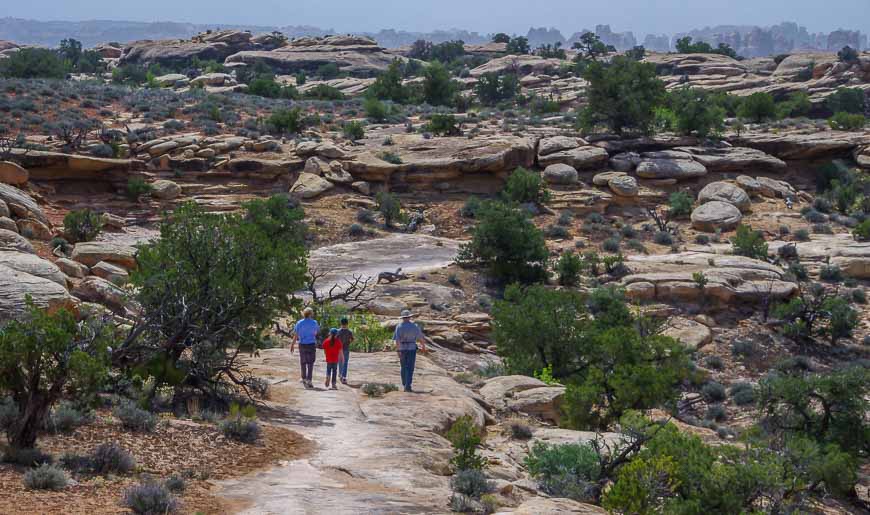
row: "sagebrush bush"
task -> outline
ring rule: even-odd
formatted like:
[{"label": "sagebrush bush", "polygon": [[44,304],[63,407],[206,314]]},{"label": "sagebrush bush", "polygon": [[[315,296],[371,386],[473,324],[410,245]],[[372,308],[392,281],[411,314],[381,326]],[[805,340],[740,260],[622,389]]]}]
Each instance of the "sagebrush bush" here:
[{"label": "sagebrush bush", "polygon": [[452,512],[461,513],[476,513],[481,511],[482,505],[470,497],[460,494],[455,493],[451,495],[450,502],[450,508]]},{"label": "sagebrush bush", "polygon": [[123,505],[138,515],[163,515],[177,512],[178,508],[178,502],[165,486],[151,482],[147,482],[134,486],[124,492]]},{"label": "sagebrush bush", "polygon": [[362,386],[361,390],[368,396],[374,398],[381,397],[387,393],[398,391],[398,387],[394,384],[376,383],[367,383]]},{"label": "sagebrush bush", "polygon": [[98,474],[126,474],[132,472],[136,466],[135,460],[131,454],[116,443],[112,442],[100,444],[90,455],[92,470]]},{"label": "sagebrush bush", "polygon": [[460,470],[451,478],[450,483],[451,490],[456,493],[466,495],[475,499],[479,499],[484,494],[491,492],[494,488],[494,484],[486,478],[485,474],[481,470],[468,469],[464,470]]},{"label": "sagebrush bush", "polygon": [[135,432],[153,432],[157,425],[158,417],[154,414],[146,410],[141,409],[132,402],[127,401],[120,404],[113,409],[113,415],[119,419],[124,429]]},{"label": "sagebrush bush", "polygon": [[131,178],[126,185],[125,194],[130,201],[138,202],[142,196],[150,194],[153,192],[153,186],[141,178]]},{"label": "sagebrush bush", "polygon": [[183,493],[186,488],[186,484],[185,480],[182,476],[176,475],[172,475],[164,481],[164,485],[170,492],[178,494],[179,493]]},{"label": "sagebrush bush", "polygon": [[53,463],[53,457],[49,454],[43,452],[36,448],[15,448],[10,446],[5,449],[2,458],[2,462],[30,467]]},{"label": "sagebrush bush", "polygon": [[62,490],[67,486],[68,478],[64,471],[50,464],[43,464],[38,467],[28,470],[25,474],[23,480],[25,487],[32,490]]},{"label": "sagebrush bush", "polygon": [[372,224],[376,223],[375,214],[370,210],[366,209],[362,209],[357,212],[356,217],[357,222],[365,224]]},{"label": "sagebrush bush", "polygon": [[79,427],[88,424],[92,419],[91,413],[84,413],[68,403],[62,403],[55,408],[49,416],[46,425],[48,430],[58,433],[70,433]]},{"label": "sagebrush bush", "polygon": [[225,420],[220,425],[221,431],[227,438],[244,443],[255,443],[260,437],[261,433],[261,429],[259,424],[256,420],[243,417],[238,417]]},{"label": "sagebrush bush", "polygon": [[835,283],[843,281],[843,277],[842,270],[836,265],[823,265],[819,271],[819,276],[822,280]]},{"label": "sagebrush bush", "polygon": [[729,392],[732,400],[736,405],[741,406],[752,404],[755,402],[755,388],[751,383],[743,382],[737,382],[732,385]]},{"label": "sagebrush bush", "polygon": [[725,387],[721,384],[715,381],[711,381],[702,386],[702,393],[707,400],[711,401],[720,402],[726,399],[726,392]]},{"label": "sagebrush bush", "polygon": [[720,370],[724,368],[724,361],[718,356],[709,356],[705,359],[704,363],[706,367],[715,370]]},{"label": "sagebrush bush", "polygon": [[514,422],[509,425],[510,434],[513,439],[520,440],[528,440],[532,438],[533,434],[532,429],[526,424],[519,422]]},{"label": "sagebrush bush", "polygon": [[460,216],[467,218],[475,218],[478,211],[481,207],[482,203],[478,197],[474,196],[470,196],[466,201],[463,206],[460,210]]},{"label": "sagebrush bush", "polygon": [[726,418],[727,414],[726,410],[724,406],[720,404],[713,404],[708,407],[705,417],[708,420],[719,422],[723,421]]},{"label": "sagebrush bush", "polygon": [[507,179],[503,193],[503,196],[508,200],[519,203],[530,203],[543,204],[549,200],[549,193],[543,180],[539,174],[520,167],[515,170]]},{"label": "sagebrush bush", "polygon": [[674,242],[672,234],[666,231],[659,231],[655,233],[653,240],[656,244],[663,245],[672,245]]}]

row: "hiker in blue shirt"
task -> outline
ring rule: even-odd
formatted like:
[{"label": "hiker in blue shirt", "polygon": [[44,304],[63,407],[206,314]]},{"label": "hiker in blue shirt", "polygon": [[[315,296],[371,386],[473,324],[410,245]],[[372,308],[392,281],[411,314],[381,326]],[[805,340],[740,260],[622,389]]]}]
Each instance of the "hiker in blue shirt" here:
[{"label": "hiker in blue shirt", "polygon": [[405,310],[401,312],[402,322],[396,326],[393,338],[395,342],[400,362],[402,383],[405,392],[412,392],[412,383],[416,360],[416,356],[418,348],[416,343],[421,343],[423,352],[428,352],[426,346],[423,334],[419,326],[411,321],[412,315],[410,311]]},{"label": "hiker in blue shirt", "polygon": [[295,325],[294,337],[290,351],[292,355],[297,343],[299,344],[299,352],[303,386],[307,389],[313,388],[312,378],[313,368],[316,357],[316,350],[317,336],[320,330],[318,322],[312,318],[314,311],[310,308],[306,308],[303,312],[303,319],[299,320]]}]

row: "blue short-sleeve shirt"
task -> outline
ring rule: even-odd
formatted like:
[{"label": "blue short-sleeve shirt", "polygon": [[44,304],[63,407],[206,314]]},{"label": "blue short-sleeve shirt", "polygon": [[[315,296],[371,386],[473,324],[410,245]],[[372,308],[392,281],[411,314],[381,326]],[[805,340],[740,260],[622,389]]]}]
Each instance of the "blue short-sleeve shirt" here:
[{"label": "blue short-sleeve shirt", "polygon": [[417,324],[409,321],[403,321],[396,327],[393,339],[397,342],[398,346],[397,350],[412,350],[417,348],[417,340],[422,338],[422,332]]},{"label": "blue short-sleeve shirt", "polygon": [[316,344],[317,338],[320,328],[318,322],[312,319],[306,318],[298,321],[295,326],[295,331],[298,337],[299,343],[302,345],[312,345]]}]

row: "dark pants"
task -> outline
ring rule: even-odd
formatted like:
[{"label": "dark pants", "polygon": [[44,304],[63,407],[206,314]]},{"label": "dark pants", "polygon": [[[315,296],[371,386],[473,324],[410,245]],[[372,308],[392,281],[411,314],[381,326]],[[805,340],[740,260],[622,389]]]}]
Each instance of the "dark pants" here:
[{"label": "dark pants", "polygon": [[331,384],[335,385],[336,383],[337,375],[338,363],[327,363],[326,370],[327,383],[329,383],[331,377]]},{"label": "dark pants", "polygon": [[402,383],[404,388],[411,388],[415,368],[417,349],[399,351],[399,355],[401,370],[401,375]]},{"label": "dark pants", "polygon": [[343,351],[344,357],[344,361],[340,365],[340,369],[339,374],[342,379],[347,380],[347,374],[348,364],[350,353],[350,348],[344,348]]},{"label": "dark pants", "polygon": [[313,344],[307,345],[300,344],[299,349],[300,363],[301,367],[302,379],[306,381],[312,381],[313,368],[316,357],[316,345]]}]

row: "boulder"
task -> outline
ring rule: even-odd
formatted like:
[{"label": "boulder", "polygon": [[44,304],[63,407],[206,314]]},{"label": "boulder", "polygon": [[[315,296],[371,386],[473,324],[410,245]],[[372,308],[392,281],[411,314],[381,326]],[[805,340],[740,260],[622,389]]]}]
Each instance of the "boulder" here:
[{"label": "boulder", "polygon": [[11,213],[9,208],[5,201],[1,200],[0,201],[0,217],[10,217]]},{"label": "boulder", "polygon": [[66,288],[54,281],[33,275],[0,265],[0,323],[21,317],[27,313],[26,300],[28,296],[37,307],[53,311],[63,308],[74,310],[77,304],[76,300],[70,295]]},{"label": "boulder", "polygon": [[329,163],[319,157],[315,156],[307,159],[306,164],[305,162],[304,172],[310,174],[314,175],[321,176],[330,171]]},{"label": "boulder", "polygon": [[699,348],[712,342],[713,336],[711,329],[705,325],[695,321],[679,317],[676,317],[669,320],[667,328],[663,331],[663,335],[671,337],[679,341],[690,350],[694,350]]},{"label": "boulder", "polygon": [[752,177],[744,175],[736,177],[736,184],[745,191],[749,194],[752,195],[759,193],[761,189],[761,185],[758,180]]},{"label": "boulder", "polygon": [[539,142],[538,151],[539,158],[545,156],[558,152],[574,149],[585,144],[583,141],[578,138],[563,136],[553,136],[555,137],[544,138]]},{"label": "boulder", "polygon": [[126,296],[125,292],[110,282],[99,277],[90,276],[83,280],[72,289],[72,294],[76,297],[84,301],[97,303],[105,306],[117,313],[123,313],[126,301]]},{"label": "boulder", "polygon": [[637,166],[636,172],[639,177],[646,179],[667,179],[671,178],[679,180],[684,180],[701,177],[707,174],[707,169],[701,164],[691,159],[655,158],[649,159],[645,157]]},{"label": "boulder", "polygon": [[121,267],[102,261],[91,267],[91,273],[96,276],[104,279],[118,286],[122,286],[127,283],[129,276],[128,272]]},{"label": "boulder", "polygon": [[722,201],[733,205],[738,208],[741,212],[745,212],[751,209],[751,201],[748,194],[744,190],[739,187],[727,182],[718,181],[707,184],[698,194],[698,201],[702,204],[712,201]]},{"label": "boulder", "polygon": [[561,418],[561,404],[566,388],[559,386],[545,386],[543,387],[532,388],[519,391],[515,391],[511,397],[507,399],[507,407],[512,410],[539,418],[543,420],[558,424]]},{"label": "boulder", "polygon": [[77,243],[74,248],[72,255],[72,259],[89,267],[93,267],[99,262],[104,261],[118,265],[128,270],[136,269],[136,248],[131,246],[116,243],[100,241],[87,242]]},{"label": "boulder", "polygon": [[0,200],[5,203],[10,211],[20,218],[31,217],[45,224],[49,224],[49,220],[42,210],[32,198],[21,190],[12,186],[0,182]]},{"label": "boulder", "polygon": [[797,194],[796,190],[787,182],[766,177],[757,177],[756,180],[759,185],[758,193],[763,196],[771,198],[794,198]]},{"label": "boulder", "polygon": [[324,174],[324,178],[329,181],[335,184],[344,184],[346,185],[354,183],[354,177],[340,167],[336,168],[332,167],[329,171]]},{"label": "boulder", "polygon": [[608,186],[616,195],[624,197],[634,197],[638,195],[639,191],[637,180],[633,177],[626,175],[614,177],[608,181]]},{"label": "boulder", "polygon": [[325,142],[318,145],[315,149],[315,153],[319,156],[329,159],[342,159],[346,157],[346,152],[333,143],[329,142]]},{"label": "boulder", "polygon": [[780,135],[769,133],[753,133],[744,135],[739,141],[740,145],[757,149],[783,160],[815,160],[851,157],[855,151],[866,138],[862,132],[848,133],[836,131],[825,131],[808,134],[800,134],[796,133]]},{"label": "boulder", "polygon": [[19,185],[27,183],[29,179],[29,174],[26,169],[13,162],[5,161],[0,161],[0,183],[4,183],[12,185]]},{"label": "boulder", "polygon": [[555,152],[538,158],[540,166],[545,167],[554,164],[566,164],[578,169],[589,169],[604,166],[607,162],[609,158],[607,151],[602,148],[595,146],[585,145],[573,149]]},{"label": "boulder", "polygon": [[42,241],[49,241],[53,238],[53,234],[50,228],[43,223],[34,219],[28,218],[18,220],[16,223],[20,234],[30,238]]},{"label": "boulder", "polygon": [[0,265],[24,273],[52,281],[61,286],[66,287],[66,277],[56,265],[51,262],[41,258],[34,254],[10,251],[0,251]]},{"label": "boulder", "polygon": [[634,171],[639,163],[641,162],[641,158],[640,154],[633,152],[625,152],[613,156],[610,160],[610,166],[618,172],[627,172]]},{"label": "boulder", "polygon": [[182,191],[181,187],[175,182],[168,180],[157,180],[152,183],[153,190],[151,195],[162,200],[173,200],[177,198],[181,195]]},{"label": "boulder", "polygon": [[368,182],[364,181],[356,181],[351,184],[351,186],[353,189],[363,195],[367,195],[367,196],[371,194],[371,186]]},{"label": "boulder", "polygon": [[472,77],[479,77],[488,73],[493,73],[502,74],[508,71],[516,73],[520,76],[532,74],[545,74],[557,70],[561,65],[563,61],[552,58],[545,58],[533,55],[510,55],[490,60],[486,63],[471,70],[470,73]]},{"label": "boulder", "polygon": [[582,503],[565,498],[556,498],[532,497],[521,504],[510,512],[514,515],[606,515],[609,513],[604,509],[594,505]]},{"label": "boulder", "polygon": [[732,204],[720,201],[710,201],[698,207],[692,212],[691,217],[692,225],[696,230],[708,232],[714,232],[718,229],[725,231],[733,229],[739,224],[742,219],[741,211]]},{"label": "boulder", "polygon": [[76,278],[80,279],[86,277],[89,273],[89,269],[84,265],[66,258],[61,258],[54,262],[55,264],[63,273],[72,278]]},{"label": "boulder", "polygon": [[312,199],[335,187],[332,183],[321,177],[310,173],[301,173],[299,177],[291,188],[290,193],[297,195],[303,199]]},{"label": "boulder", "polygon": [[186,75],[180,74],[168,74],[159,76],[154,79],[157,84],[162,87],[167,87],[186,86],[190,82]]},{"label": "boulder", "polygon": [[35,250],[28,240],[16,232],[10,231],[11,230],[0,229],[0,251],[10,251],[35,254]]},{"label": "boulder", "polygon": [[10,231],[17,233],[18,231],[18,227],[15,221],[5,216],[0,216],[0,228],[5,230]]},{"label": "boulder", "polygon": [[759,150],[745,147],[726,147],[679,147],[675,150],[687,152],[693,156],[694,160],[705,166],[709,172],[723,173],[728,172],[738,172],[761,169],[769,171],[784,171],[787,166],[784,161]]},{"label": "boulder", "polygon": [[548,166],[547,166],[543,173],[543,176],[546,181],[551,184],[564,185],[569,185],[577,183],[579,179],[579,174],[575,168],[566,164],[553,164]]},{"label": "boulder", "polygon": [[490,404],[494,406],[504,406],[510,396],[517,392],[537,388],[547,387],[546,383],[532,377],[517,375],[497,377],[487,380],[480,390],[480,395]]}]

